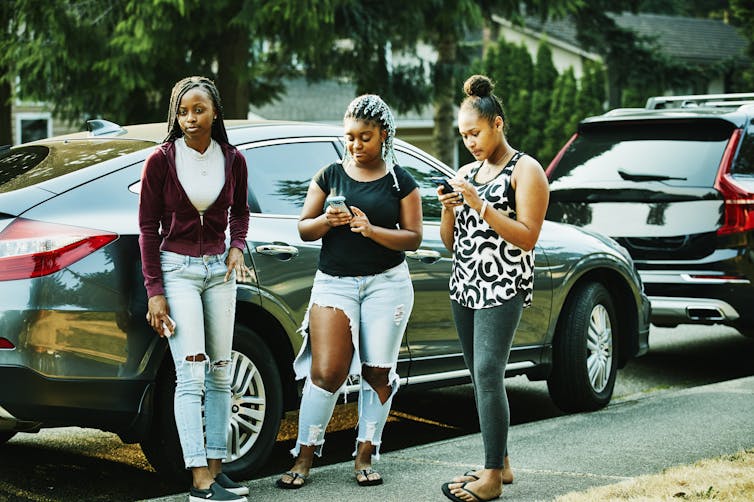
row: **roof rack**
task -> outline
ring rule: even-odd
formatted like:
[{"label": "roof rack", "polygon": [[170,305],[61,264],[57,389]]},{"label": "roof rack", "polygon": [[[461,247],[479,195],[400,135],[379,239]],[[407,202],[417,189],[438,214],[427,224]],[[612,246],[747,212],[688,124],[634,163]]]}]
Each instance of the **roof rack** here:
[{"label": "roof rack", "polygon": [[746,104],[754,104],[754,93],[730,93],[728,94],[707,94],[693,95],[671,96],[659,96],[651,97],[646,101],[645,109],[677,108],[688,108],[701,106],[710,107],[737,107]]}]

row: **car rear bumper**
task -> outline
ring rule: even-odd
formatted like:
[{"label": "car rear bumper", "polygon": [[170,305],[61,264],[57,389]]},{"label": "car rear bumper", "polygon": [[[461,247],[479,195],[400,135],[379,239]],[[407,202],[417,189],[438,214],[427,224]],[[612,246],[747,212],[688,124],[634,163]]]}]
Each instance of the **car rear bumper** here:
[{"label": "car rear bumper", "polygon": [[754,287],[747,273],[722,273],[717,271],[661,270],[640,270],[641,277],[652,305],[651,319],[653,324],[660,326],[674,326],[680,324],[723,324],[739,328],[751,326],[754,322],[754,312],[750,307],[754,298]]},{"label": "car rear bumper", "polygon": [[93,379],[55,379],[46,377],[28,368],[17,366],[0,366],[0,417],[0,430],[31,431],[42,427],[75,426],[90,427],[120,433],[131,431],[150,411],[153,382],[142,380]]},{"label": "car rear bumper", "polygon": [[693,323],[716,322],[724,323],[737,321],[740,317],[738,311],[728,303],[720,299],[708,298],[674,297],[666,297],[656,296],[650,298],[652,306],[652,320],[655,324],[662,325],[684,323]]}]

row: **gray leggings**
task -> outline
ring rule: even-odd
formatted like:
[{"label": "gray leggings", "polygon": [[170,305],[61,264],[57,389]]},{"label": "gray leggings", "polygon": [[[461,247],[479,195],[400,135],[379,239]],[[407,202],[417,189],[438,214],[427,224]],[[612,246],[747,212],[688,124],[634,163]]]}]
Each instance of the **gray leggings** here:
[{"label": "gray leggings", "polygon": [[471,373],[485,453],[485,469],[502,469],[504,457],[507,453],[507,440],[510,423],[509,405],[504,384],[504,375],[514,335],[522,314],[524,294],[519,293],[515,297],[496,307],[480,309],[470,309],[451,300],[452,310],[466,365]]}]

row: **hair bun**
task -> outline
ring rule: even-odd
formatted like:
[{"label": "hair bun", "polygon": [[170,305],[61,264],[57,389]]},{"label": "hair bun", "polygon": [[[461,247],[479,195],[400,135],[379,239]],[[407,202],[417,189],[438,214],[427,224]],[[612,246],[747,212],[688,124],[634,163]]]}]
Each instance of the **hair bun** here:
[{"label": "hair bun", "polygon": [[483,75],[473,75],[467,79],[464,84],[464,92],[469,96],[486,97],[491,95],[494,88],[494,85],[490,79]]}]

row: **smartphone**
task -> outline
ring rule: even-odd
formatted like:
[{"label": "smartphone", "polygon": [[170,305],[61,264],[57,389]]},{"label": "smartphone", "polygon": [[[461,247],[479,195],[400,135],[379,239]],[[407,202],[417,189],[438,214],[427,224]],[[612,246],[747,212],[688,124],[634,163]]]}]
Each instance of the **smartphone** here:
[{"label": "smartphone", "polygon": [[352,215],[350,210],[345,202],[345,197],[341,195],[337,195],[335,196],[331,196],[326,199],[326,204],[332,207],[348,214]]},{"label": "smartphone", "polygon": [[[447,178],[443,177],[430,177],[429,180],[434,184],[438,186],[442,186],[442,193],[445,194],[454,192],[454,188],[450,185]],[[460,193],[458,197],[461,197]]]},{"label": "smartphone", "polygon": [[172,326],[168,326],[164,321],[162,323],[163,333],[165,337],[169,337],[172,335],[171,328],[174,330],[176,326],[176,324],[174,320],[168,316],[167,315],[168,320]]}]

